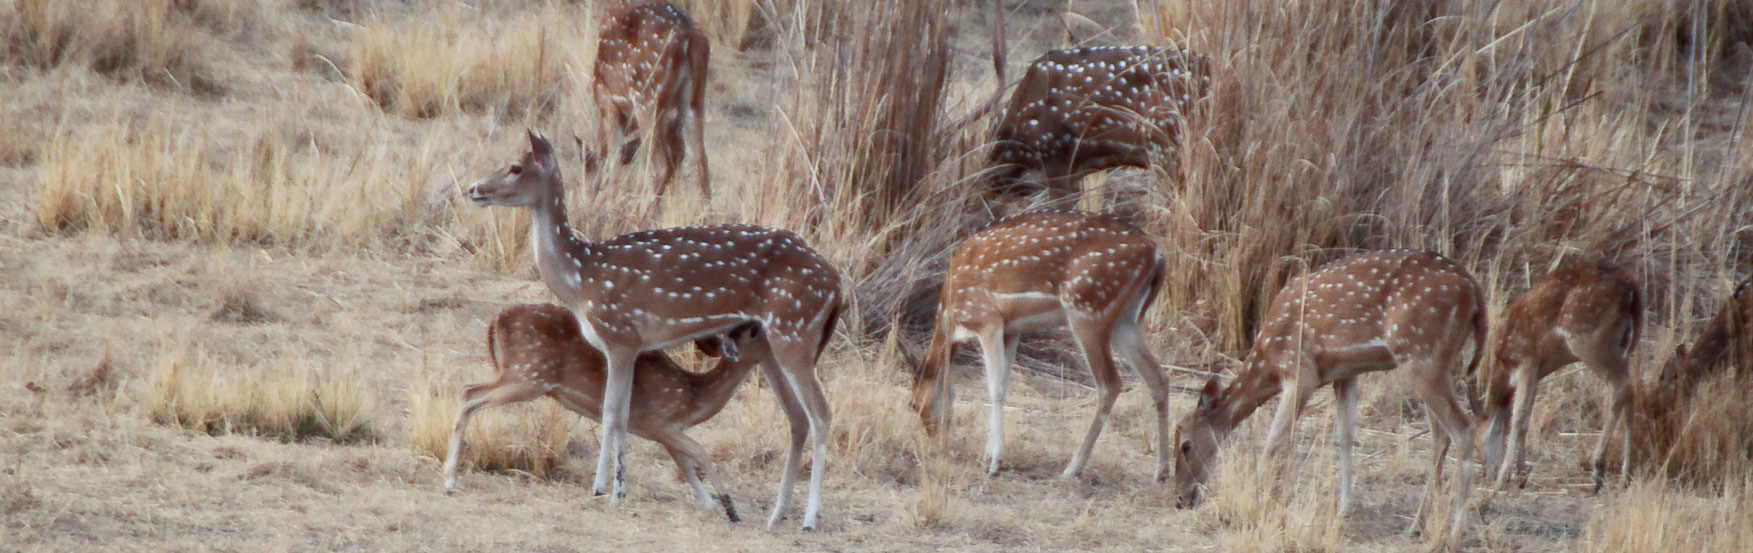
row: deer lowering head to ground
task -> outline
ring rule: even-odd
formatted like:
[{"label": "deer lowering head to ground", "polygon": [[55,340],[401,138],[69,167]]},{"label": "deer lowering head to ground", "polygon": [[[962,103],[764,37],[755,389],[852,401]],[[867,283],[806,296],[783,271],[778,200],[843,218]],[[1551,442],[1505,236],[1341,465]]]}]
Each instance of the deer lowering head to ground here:
[{"label": "deer lowering head to ground", "polygon": [[[1445,453],[1451,441],[1459,445],[1460,468],[1450,529],[1451,538],[1457,538],[1463,525],[1473,472],[1473,416],[1456,395],[1453,378],[1461,369],[1471,374],[1481,354],[1486,332],[1483,296],[1477,283],[1462,267],[1432,252],[1392,250],[1353,254],[1291,280],[1275,295],[1237,377],[1225,388],[1214,377],[1202,388],[1197,407],[1182,419],[1175,431],[1177,445],[1174,484],[1182,508],[1195,505],[1214,465],[1218,448],[1238,425],[1274,396],[1280,398],[1259,462],[1261,473],[1284,478],[1289,468],[1271,469],[1270,459],[1289,459],[1290,435],[1305,403],[1318,387],[1333,385],[1339,467],[1337,509],[1343,516],[1352,506],[1350,453],[1357,399],[1357,377],[1368,372],[1400,369],[1430,415],[1435,445],[1424,494],[1410,530],[1418,531],[1440,480]],[[1471,362],[1461,364],[1462,350],[1472,344]]]},{"label": "deer lowering head to ground", "polygon": [[630,233],[599,242],[584,242],[573,235],[563,201],[564,187],[550,142],[531,132],[529,152],[472,184],[467,194],[478,205],[524,208],[529,212],[538,274],[565,307],[576,315],[583,338],[606,357],[606,372],[602,414],[602,448],[593,482],[593,493],[603,494],[613,480],[612,502],[624,496],[623,458],[636,355],[720,334],[748,323],[758,323],[768,353],[759,362],[791,424],[792,440],[769,527],[783,518],[806,439],[814,445],[804,529],[815,528],[830,420],[829,407],[816,374],[816,362],[832,334],[841,308],[838,271],[792,232],[742,225],[671,228]]},{"label": "deer lowering head to ground", "polygon": [[[529,401],[546,395],[577,414],[600,421],[606,372],[604,356],[585,341],[573,313],[553,304],[526,304],[504,308],[487,328],[487,345],[495,372],[494,382],[465,387],[444,466],[444,488],[447,494],[454,491],[457,465],[467,424],[473,415],[485,409]],[[723,408],[756,364],[766,357],[766,346],[759,337],[759,326],[749,323],[731,330],[723,343],[707,339],[697,343],[705,353],[722,358],[708,373],[690,373],[661,352],[643,352],[636,358],[628,425],[629,433],[657,442],[669,453],[699,500],[708,508],[714,507],[714,496],[706,491],[703,480],[722,490],[714,478],[711,460],[701,445],[688,437],[684,431],[714,416]],[[721,492],[715,496],[731,520],[738,520],[729,495]],[[731,355],[724,344],[734,344],[740,355]]]},{"label": "deer lowering head to ground", "polygon": [[1691,340],[1689,349],[1679,349],[1661,371],[1657,393],[1671,400],[1670,406],[1678,407],[1689,398],[1694,387],[1714,373],[1722,370],[1739,371],[1743,377],[1753,376],[1753,290],[1753,279],[1742,280],[1715,316],[1697,330],[1697,335]]},{"label": "deer lowering head to ground", "polygon": [[703,103],[707,77],[710,41],[682,10],[665,2],[637,2],[621,1],[609,7],[599,32],[598,52],[594,67],[593,88],[599,119],[597,143],[585,153],[587,171],[594,173],[602,159],[618,144],[620,165],[632,162],[645,134],[649,136],[653,159],[661,172],[656,189],[657,198],[662,198],[686,155],[695,161],[697,184],[704,196],[710,197],[709,178],[703,139]]},{"label": "deer lowering head to ground", "polygon": [[[990,156],[989,192],[1001,196],[1027,196],[1041,190],[1060,198],[1076,195],[1080,179],[1091,173],[1124,166],[1144,168],[1170,166],[1193,102],[1204,95],[1209,83],[1209,63],[1204,56],[1182,50],[1137,46],[1048,51],[1034,61],[1019,83],[997,127]],[[1029,182],[1029,176],[1039,176],[1038,182]]]},{"label": "deer lowering head to ground", "polygon": [[1485,372],[1487,430],[1484,450],[1487,470],[1497,470],[1493,488],[1502,488],[1513,472],[1525,472],[1526,436],[1538,381],[1560,368],[1580,360],[1603,379],[1613,392],[1605,426],[1595,446],[1591,466],[1597,493],[1604,483],[1605,453],[1611,436],[1621,435],[1622,474],[1629,458],[1629,421],[1634,379],[1628,359],[1640,331],[1643,310],[1640,287],[1627,271],[1604,261],[1592,260],[1555,270],[1511,303],[1505,310],[1497,344],[1496,361]]},{"label": "deer lowering head to ground", "polygon": [[953,399],[949,375],[943,373],[957,343],[977,339],[985,359],[985,375],[991,402],[986,450],[987,472],[994,475],[999,469],[1003,443],[1003,409],[1010,370],[1021,334],[1064,325],[1074,334],[1094,378],[1098,393],[1097,413],[1081,445],[1063,472],[1066,477],[1080,473],[1122,387],[1112,354],[1116,349],[1146,384],[1155,402],[1158,446],[1157,479],[1167,476],[1168,383],[1162,369],[1150,354],[1141,334],[1140,319],[1162,286],[1164,261],[1152,241],[1140,230],[1112,216],[1068,211],[1029,212],[999,221],[964,240],[953,252],[942,289],[933,336],[913,386],[913,403],[930,433],[947,433]]}]

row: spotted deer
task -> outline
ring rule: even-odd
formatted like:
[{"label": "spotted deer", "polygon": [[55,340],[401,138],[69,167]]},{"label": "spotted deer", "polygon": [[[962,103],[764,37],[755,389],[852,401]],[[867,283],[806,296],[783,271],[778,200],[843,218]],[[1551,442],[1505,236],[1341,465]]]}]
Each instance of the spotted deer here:
[{"label": "spotted deer", "polygon": [[1158,480],[1168,475],[1167,437],[1168,419],[1168,385],[1165,375],[1143,342],[1139,320],[1162,287],[1165,261],[1145,233],[1113,216],[1067,211],[1036,211],[1001,220],[965,239],[953,252],[941,291],[934,332],[912,389],[913,404],[930,434],[947,433],[953,400],[949,376],[943,373],[958,342],[976,339],[984,356],[987,387],[991,401],[985,458],[989,475],[998,472],[1003,448],[1003,405],[1019,339],[1024,333],[1065,326],[1074,334],[1092,374],[1098,391],[1097,413],[1081,445],[1062,474],[1069,477],[1081,472],[1121,389],[1112,353],[1116,349],[1149,388],[1157,412]]},{"label": "spotted deer", "polygon": [[[1120,167],[1169,166],[1180,141],[1186,114],[1209,86],[1209,63],[1205,56],[1183,50],[1138,46],[1090,48],[1048,51],[1033,62],[1018,85],[995,131],[995,143],[989,155],[989,191],[999,195],[1029,195],[1042,189],[1057,197],[1073,196],[1079,191],[1078,182],[1089,173]],[[1038,183],[1028,182],[1030,176],[1039,176]]]},{"label": "spotted deer", "polygon": [[838,271],[790,231],[735,224],[640,231],[593,243],[576,238],[567,220],[561,175],[549,141],[531,131],[529,150],[518,160],[497,169],[469,186],[468,195],[477,205],[524,208],[531,214],[531,235],[539,276],[567,309],[576,315],[583,338],[605,356],[606,372],[602,414],[602,446],[591,490],[600,495],[613,480],[612,503],[624,496],[624,451],[637,354],[720,334],[750,322],[758,323],[768,353],[760,359],[763,378],[770,382],[791,426],[791,442],[769,528],[785,516],[806,438],[813,444],[809,492],[802,528],[812,530],[817,520],[830,419],[829,407],[816,374],[816,362],[832,334],[841,308]]},{"label": "spotted deer", "polygon": [[1658,394],[1672,399],[1671,405],[1678,406],[1690,397],[1693,388],[1714,372],[1726,369],[1747,375],[1753,366],[1753,292],[1748,291],[1753,285],[1753,278],[1741,281],[1716,315],[1700,328],[1689,349],[1679,349],[1659,373]]},{"label": "spotted deer", "polygon": [[1581,361],[1606,382],[1613,394],[1605,426],[1593,450],[1591,467],[1596,493],[1603,487],[1606,448],[1613,435],[1621,435],[1622,471],[1628,466],[1630,432],[1629,421],[1634,379],[1628,359],[1640,331],[1643,309],[1640,288],[1631,274],[1606,261],[1592,260],[1553,271],[1512,302],[1504,311],[1494,363],[1484,373],[1487,400],[1485,456],[1487,470],[1497,470],[1493,488],[1501,489],[1514,472],[1526,474],[1526,436],[1538,381],[1566,365]]},{"label": "spotted deer", "polygon": [[1331,384],[1335,398],[1336,443],[1339,463],[1337,511],[1344,516],[1352,507],[1351,443],[1355,424],[1358,377],[1364,373],[1400,369],[1431,417],[1435,445],[1423,498],[1410,530],[1418,531],[1440,480],[1445,454],[1451,442],[1458,443],[1460,466],[1450,530],[1452,539],[1459,537],[1472,484],[1473,416],[1457,396],[1453,384],[1464,346],[1473,345],[1472,357],[1464,369],[1470,376],[1478,364],[1487,330],[1483,297],[1477,282],[1462,267],[1432,252],[1390,250],[1353,254],[1290,280],[1274,297],[1239,374],[1224,388],[1214,376],[1200,391],[1197,407],[1181,420],[1175,431],[1177,447],[1174,482],[1180,508],[1195,506],[1215,462],[1218,448],[1239,424],[1274,396],[1280,398],[1259,461],[1261,474],[1286,475],[1269,467],[1273,458],[1287,459],[1294,424],[1311,395],[1319,388]]},{"label": "spotted deer", "polygon": [[661,199],[686,155],[694,160],[698,187],[703,195],[710,198],[709,177],[703,139],[703,106],[710,49],[708,38],[681,9],[665,2],[640,2],[620,1],[609,7],[599,32],[598,52],[594,67],[593,88],[599,119],[596,149],[585,153],[587,171],[595,174],[599,163],[614,143],[619,145],[619,164],[626,165],[634,159],[644,134],[650,135],[652,155],[661,172],[655,194]]},{"label": "spotted deer", "polygon": [[[586,342],[571,311],[551,304],[525,304],[508,307],[497,314],[487,328],[487,345],[496,377],[494,381],[465,387],[444,465],[444,489],[447,494],[455,489],[457,465],[469,419],[482,410],[549,397],[569,410],[594,420],[601,420],[606,362],[602,354]],[[661,352],[641,352],[636,358],[628,425],[629,433],[659,443],[670,455],[705,508],[714,508],[714,498],[733,522],[738,518],[728,493],[709,494],[701,482],[705,480],[718,489],[710,458],[701,445],[685,435],[685,430],[715,416],[724,407],[759,360],[767,355],[756,324],[748,323],[729,332],[724,341],[704,340],[695,343],[705,354],[722,358],[706,373],[690,373]]]}]

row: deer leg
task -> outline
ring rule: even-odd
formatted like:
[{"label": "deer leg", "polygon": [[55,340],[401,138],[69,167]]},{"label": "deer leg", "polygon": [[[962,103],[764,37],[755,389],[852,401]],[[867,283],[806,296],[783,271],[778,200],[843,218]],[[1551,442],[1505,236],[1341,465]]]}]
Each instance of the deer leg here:
[{"label": "deer leg", "polygon": [[[732,523],[741,521],[729,496],[716,478],[710,458],[700,444],[688,437],[679,429],[665,429],[664,431],[651,433],[652,439],[663,445],[682,472],[696,497],[706,509],[711,510],[722,506],[727,517]],[[702,484],[702,479],[710,483],[717,494],[710,494]]]},{"label": "deer leg", "polygon": [[1430,468],[1427,472],[1427,480],[1420,496],[1419,505],[1411,522],[1405,530],[1406,536],[1416,536],[1420,535],[1428,514],[1440,488],[1440,477],[1450,444],[1446,434],[1435,429],[1435,420],[1432,424],[1433,449]]},{"label": "deer leg", "polygon": [[1080,446],[1061,476],[1069,478],[1078,475],[1086,463],[1113,407],[1121,388],[1118,373],[1114,365],[1110,348],[1112,326],[1099,319],[1083,317],[1073,314],[1071,325],[1092,375],[1098,394],[1097,412]]},{"label": "deer leg", "polygon": [[820,507],[821,488],[827,462],[826,443],[829,436],[831,421],[830,407],[814,370],[816,355],[816,340],[787,342],[782,345],[769,343],[775,355],[769,357],[776,358],[782,367],[781,373],[782,381],[794,394],[806,416],[812,449],[812,461],[808,495],[802,529],[807,532],[815,529]]},{"label": "deer leg", "polygon": [[1006,336],[1003,330],[1003,324],[987,324],[988,331],[978,337],[984,362],[984,373],[989,399],[988,434],[985,451],[988,475],[997,475],[1002,455],[1004,438],[1003,405],[1008,386],[1011,345],[1016,342],[1016,338]]},{"label": "deer leg", "polygon": [[1294,449],[1294,443],[1291,437],[1295,422],[1313,389],[1312,383],[1319,381],[1314,375],[1300,374],[1313,365],[1300,356],[1297,362],[1301,365],[1293,372],[1296,376],[1281,382],[1280,402],[1271,422],[1261,455],[1257,461],[1257,472],[1261,477],[1280,476],[1288,472],[1288,464],[1284,465],[1284,470],[1274,470],[1276,461],[1289,462],[1289,452]]},{"label": "deer leg", "polygon": [[456,470],[466,428],[471,417],[479,411],[487,408],[518,403],[535,399],[543,395],[542,389],[526,382],[516,381],[470,386],[464,389],[461,405],[450,437],[448,451],[444,465],[444,490],[446,494],[453,493],[456,479]]},{"label": "deer leg", "polygon": [[1604,486],[1605,474],[1605,456],[1608,443],[1615,436],[1622,438],[1620,475],[1623,480],[1629,464],[1629,445],[1630,437],[1629,418],[1632,396],[1632,385],[1628,363],[1622,353],[1605,348],[1572,348],[1578,352],[1583,361],[1599,376],[1605,381],[1612,395],[1611,405],[1605,405],[1608,416],[1602,431],[1593,450],[1591,465],[1595,493],[1599,493]]},{"label": "deer leg", "polygon": [[[1424,403],[1432,421],[1432,434],[1438,450],[1434,457],[1425,493],[1433,501],[1437,483],[1441,478],[1442,466],[1449,443],[1455,444],[1457,457],[1459,461],[1455,495],[1450,514],[1449,540],[1459,541],[1467,520],[1472,481],[1476,467],[1473,461],[1474,445],[1470,437],[1474,426],[1472,417],[1455,396],[1452,384],[1444,365],[1426,360],[1414,372],[1414,389]],[[1454,359],[1454,355],[1444,357]]]},{"label": "deer leg", "polygon": [[686,115],[690,128],[691,140],[687,141],[689,152],[696,166],[698,186],[704,198],[710,199],[711,195],[707,156],[704,147],[704,134],[702,113],[699,106],[694,106],[693,109],[688,110]]},{"label": "deer leg", "polygon": [[619,159],[619,164],[624,166],[633,162],[641,145],[643,132],[650,128],[648,122],[640,116],[641,110],[629,103],[625,104],[616,103],[617,140],[620,144]]},{"label": "deer leg", "polygon": [[[592,487],[592,495],[602,495],[612,479],[611,503],[618,504],[625,494],[625,459],[627,424],[629,419],[634,366],[634,360],[638,352],[627,348],[602,348],[606,361],[606,375],[602,408],[601,448]],[[580,317],[580,327],[590,324],[586,319]]]},{"label": "deer leg", "polygon": [[1355,422],[1357,398],[1355,377],[1336,381],[1333,385],[1335,400],[1334,412],[1336,427],[1336,434],[1335,438],[1339,469],[1339,487],[1336,511],[1342,517],[1351,513],[1352,505],[1352,445]]},{"label": "deer leg", "polygon": [[1156,409],[1157,425],[1156,446],[1157,466],[1154,478],[1159,482],[1165,481],[1171,474],[1171,464],[1173,446],[1170,441],[1169,394],[1169,383],[1167,377],[1144,343],[1140,335],[1136,318],[1116,325],[1114,343],[1119,350],[1125,352],[1127,362],[1145,384],[1152,397]]},{"label": "deer leg", "polygon": [[664,196],[682,161],[680,147],[683,140],[683,121],[672,109],[660,117],[660,128],[654,131],[654,161],[661,172],[656,191],[658,197]]},{"label": "deer leg", "polygon": [[787,418],[791,435],[788,451],[773,509],[767,522],[767,527],[770,531],[783,518],[791,503],[791,494],[800,463],[802,451],[809,436],[809,421],[801,404],[788,384],[777,361],[770,357],[762,360],[761,375],[773,392]]},{"label": "deer leg", "polygon": [[1513,389],[1513,403],[1508,442],[1504,455],[1504,461],[1499,470],[1493,486],[1493,490],[1500,490],[1513,474],[1520,473],[1522,479],[1521,486],[1525,488],[1527,467],[1525,458],[1527,435],[1533,403],[1535,398],[1538,375],[1536,368],[1531,366],[1517,367],[1512,373]]}]

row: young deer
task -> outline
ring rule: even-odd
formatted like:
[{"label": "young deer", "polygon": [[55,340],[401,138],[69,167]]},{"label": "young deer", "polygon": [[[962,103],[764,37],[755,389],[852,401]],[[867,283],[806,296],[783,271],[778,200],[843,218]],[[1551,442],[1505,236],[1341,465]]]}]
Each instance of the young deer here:
[{"label": "young deer", "polygon": [[1479,285],[1462,267],[1434,253],[1404,250],[1352,254],[1289,281],[1273,300],[1237,377],[1224,389],[1214,377],[1203,386],[1197,405],[1176,427],[1177,452],[1174,481],[1180,507],[1192,507],[1200,500],[1200,487],[1209,477],[1218,449],[1237,425],[1276,395],[1280,398],[1259,462],[1261,473],[1270,473],[1269,459],[1287,457],[1292,429],[1309,397],[1321,386],[1333,385],[1339,470],[1338,513],[1349,513],[1352,503],[1351,445],[1357,400],[1357,377],[1368,372],[1402,369],[1431,416],[1435,447],[1424,494],[1410,531],[1418,531],[1440,480],[1445,453],[1451,441],[1459,444],[1460,469],[1450,533],[1458,539],[1465,516],[1473,472],[1473,417],[1456,396],[1452,383],[1463,348],[1471,343],[1475,349],[1465,370],[1471,375],[1478,362],[1486,334],[1485,311]]},{"label": "young deer", "polygon": [[[1180,142],[1181,126],[1194,101],[1204,95],[1209,83],[1209,64],[1204,56],[1182,50],[1137,46],[1048,51],[1034,61],[1017,87],[999,123],[988,163],[994,167],[989,191],[1002,195],[1028,195],[1041,188],[1060,198],[1077,194],[1079,180],[1091,173],[1124,166],[1137,167],[1168,166]],[[1025,184],[1025,178],[1032,173],[1040,176],[1040,185]]]},{"label": "young deer", "polygon": [[958,342],[977,339],[984,356],[986,382],[991,401],[986,457],[988,474],[997,474],[1003,447],[1003,408],[1011,365],[1021,334],[1064,325],[1074,332],[1099,391],[1097,413],[1081,445],[1063,472],[1065,477],[1080,473],[1121,389],[1111,350],[1117,349],[1149,389],[1156,406],[1159,480],[1167,476],[1168,383],[1165,375],[1145,345],[1139,328],[1141,315],[1158,293],[1163,281],[1163,259],[1151,240],[1140,230],[1112,216],[1068,211],[1038,211],[1004,219],[965,239],[953,252],[942,289],[934,334],[913,386],[913,403],[929,433],[947,432],[953,400],[949,377],[943,373]]},{"label": "young deer", "polygon": [[1753,279],[1741,281],[1715,317],[1699,329],[1689,350],[1682,349],[1666,364],[1660,373],[1658,393],[1675,401],[1671,405],[1678,406],[1688,399],[1694,387],[1716,370],[1737,370],[1746,374],[1753,365],[1753,293],[1749,292]]},{"label": "young deer", "polygon": [[[1594,448],[1591,467],[1597,493],[1604,484],[1605,452],[1611,435],[1622,435],[1622,473],[1629,459],[1629,415],[1634,377],[1627,359],[1640,331],[1643,308],[1640,289],[1629,273],[1610,263],[1596,260],[1561,268],[1543,278],[1506,308],[1497,345],[1496,362],[1484,375],[1487,394],[1485,459],[1488,470],[1497,470],[1493,489],[1501,489],[1513,472],[1526,473],[1525,453],[1527,429],[1538,381],[1560,368],[1581,360],[1614,391],[1605,427]],[[1508,434],[1507,450],[1502,446]]]},{"label": "young deer", "polygon": [[[487,345],[496,377],[493,382],[465,387],[444,466],[444,489],[447,494],[454,490],[457,464],[467,424],[474,414],[489,408],[520,403],[547,396],[573,412],[597,421],[601,419],[606,359],[585,340],[572,313],[558,306],[546,304],[513,305],[499,312],[487,328]],[[702,480],[715,483],[711,461],[702,447],[685,434],[685,430],[717,415],[756,364],[767,353],[757,325],[749,323],[730,331],[724,343],[704,339],[696,343],[706,354],[722,358],[708,373],[690,373],[661,352],[643,352],[636,359],[628,431],[658,443],[668,452],[703,505],[714,508],[714,497],[701,485]],[[732,522],[738,519],[728,494],[720,492],[715,496]],[[731,355],[727,344],[733,344],[746,355]]]},{"label": "young deer", "polygon": [[469,188],[468,195],[477,205],[527,208],[540,278],[577,317],[583,338],[606,357],[606,369],[602,423],[602,445],[592,489],[599,495],[613,482],[612,503],[624,496],[623,460],[636,354],[720,334],[749,322],[759,323],[768,354],[758,360],[792,426],[791,446],[768,527],[775,525],[789,508],[791,490],[806,438],[814,444],[804,530],[816,527],[830,418],[829,407],[816,374],[816,361],[832,335],[841,307],[838,272],[792,232],[742,225],[671,228],[630,233],[596,243],[576,239],[566,217],[561,174],[549,142],[533,132],[529,134],[530,150],[519,159],[483,177]]},{"label": "young deer", "polygon": [[661,199],[683,160],[684,152],[694,160],[701,194],[710,198],[709,177],[703,139],[703,102],[710,49],[709,40],[681,9],[665,2],[638,2],[622,1],[610,6],[600,29],[598,51],[594,67],[593,88],[599,119],[596,149],[585,153],[587,172],[595,173],[599,162],[613,144],[621,144],[618,163],[624,166],[633,160],[641,142],[641,133],[649,133],[653,142],[653,158],[662,171],[655,193]]}]

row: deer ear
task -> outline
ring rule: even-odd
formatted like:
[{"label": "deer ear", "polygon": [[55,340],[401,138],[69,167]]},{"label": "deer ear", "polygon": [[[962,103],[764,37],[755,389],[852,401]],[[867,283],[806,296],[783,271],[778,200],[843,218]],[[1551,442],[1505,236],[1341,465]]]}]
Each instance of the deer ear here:
[{"label": "deer ear", "polygon": [[539,133],[533,130],[528,130],[528,137],[531,147],[532,158],[545,169],[552,169],[554,161],[553,156],[552,147],[548,140]]},{"label": "deer ear", "polygon": [[1198,402],[1196,410],[1202,412],[1209,411],[1215,407],[1219,394],[1221,390],[1219,380],[1214,376],[1206,382],[1199,393]]}]

